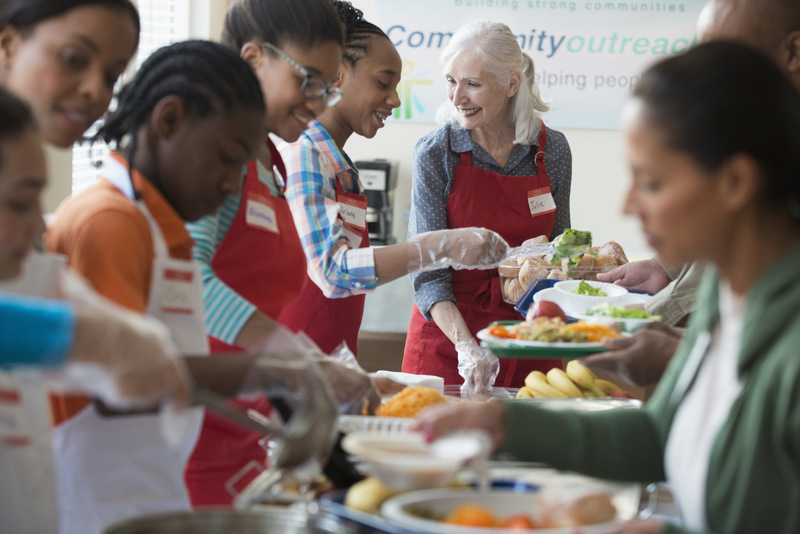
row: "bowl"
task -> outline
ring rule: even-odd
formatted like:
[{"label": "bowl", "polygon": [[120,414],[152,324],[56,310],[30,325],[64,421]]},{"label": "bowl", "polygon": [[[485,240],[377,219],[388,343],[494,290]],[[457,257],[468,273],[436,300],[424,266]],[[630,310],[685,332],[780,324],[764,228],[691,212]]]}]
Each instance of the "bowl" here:
[{"label": "bowl", "polygon": [[[624,298],[628,293],[627,289],[615,284],[595,281],[575,280],[568,280],[556,283],[553,287],[557,291],[568,305],[571,310],[580,313],[591,307],[600,303],[614,303]],[[589,285],[606,293],[606,296],[597,296],[585,295],[574,293],[579,287],[581,283]]]},{"label": "bowl", "polygon": [[[616,518],[613,522],[585,526],[528,530],[512,530],[500,528],[485,528],[461,526],[443,523],[441,520],[460,505],[476,503],[490,511],[494,516],[507,517],[520,514],[535,516],[539,514],[539,493],[516,493],[511,491],[494,489],[487,492],[480,492],[466,488],[447,488],[412,492],[399,495],[388,500],[381,506],[381,515],[395,523],[419,532],[442,534],[511,534],[525,532],[540,534],[602,534],[609,531],[615,522],[632,518],[631,513],[620,513],[620,506]],[[600,484],[592,486],[578,486],[559,489],[560,492],[573,492],[579,495],[591,491],[603,491],[609,494],[617,506],[613,492],[608,491],[606,486]]]},{"label": "bowl", "polygon": [[446,486],[458,470],[473,460],[486,457],[490,448],[490,440],[485,433],[473,431],[456,433],[428,444],[421,433],[415,432],[393,433],[368,432],[352,432],[344,437],[341,444],[345,451],[362,459],[371,473],[387,486],[398,491],[406,491]]}]

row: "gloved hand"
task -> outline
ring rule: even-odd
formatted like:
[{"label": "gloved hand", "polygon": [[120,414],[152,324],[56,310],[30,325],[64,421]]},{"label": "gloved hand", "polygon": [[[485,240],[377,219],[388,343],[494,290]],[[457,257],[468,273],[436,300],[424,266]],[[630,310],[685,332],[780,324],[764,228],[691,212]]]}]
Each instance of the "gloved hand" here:
[{"label": "gloved hand", "polygon": [[465,399],[472,399],[481,400],[488,397],[495,380],[499,372],[499,360],[489,349],[480,347],[475,339],[471,337],[469,339],[456,341],[455,346],[458,359],[458,374],[465,379],[461,387],[461,397]]},{"label": "gloved hand", "polygon": [[[70,387],[78,387],[116,408],[125,408],[149,405],[166,395],[173,395],[178,407],[188,406],[190,396],[189,375],[166,326],[152,318],[138,315],[121,308],[94,309],[80,306],[76,311],[77,316],[73,352],[64,374]],[[98,373],[101,368],[105,373]]]},{"label": "gloved hand", "polygon": [[259,345],[258,350],[270,357],[274,354],[297,352],[302,354],[316,363],[321,374],[340,413],[360,415],[368,413],[372,414],[380,402],[380,398],[369,376],[357,363],[354,355],[344,343],[335,349],[331,355],[326,355],[304,332],[292,333],[282,327],[279,327]]},{"label": "gloved hand", "polygon": [[450,267],[457,269],[491,269],[497,267],[504,259],[508,250],[508,244],[499,234],[487,229],[473,227],[433,231],[415,235],[408,240],[409,251],[408,268],[409,273],[434,270]]},{"label": "gloved hand", "polygon": [[[284,427],[287,442],[290,446],[277,456],[287,458],[301,456],[303,461],[314,459],[323,464],[330,453],[338,428],[337,404],[330,388],[323,376],[315,356],[303,350],[297,350],[265,355],[256,359],[242,383],[239,395],[266,395],[274,405],[279,401],[290,413]],[[301,449],[289,450],[293,447],[297,447],[299,443],[303,444]],[[279,407],[278,412],[287,411]],[[282,412],[283,418],[288,416]]]}]

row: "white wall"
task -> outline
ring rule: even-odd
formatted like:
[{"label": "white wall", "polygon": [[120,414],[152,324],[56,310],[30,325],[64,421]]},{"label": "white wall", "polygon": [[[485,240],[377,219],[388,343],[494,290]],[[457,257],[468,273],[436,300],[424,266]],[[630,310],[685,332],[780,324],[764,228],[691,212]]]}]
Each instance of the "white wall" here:
[{"label": "white wall", "polygon": [[[629,180],[628,172],[624,162],[622,131],[563,129],[571,147],[573,156],[573,178],[571,204],[572,226],[582,230],[592,230],[596,244],[612,240],[618,241],[631,256],[639,257],[650,254],[642,237],[636,220],[622,216],[620,208]],[[406,234],[406,223],[403,216],[410,202],[411,173],[411,158],[414,145],[420,137],[435,128],[436,124],[406,123],[394,123],[390,119],[386,126],[371,141],[354,135],[348,142],[347,151],[353,160],[383,158],[399,161],[398,186],[395,195],[395,212],[394,231],[397,237],[404,239]],[[372,14],[373,0],[352,0],[354,5],[363,11],[369,20]]]},{"label": "white wall", "polygon": [[[571,145],[573,156],[573,181],[571,206],[573,227],[594,232],[596,244],[611,240],[618,241],[631,256],[649,255],[635,220],[621,217],[620,207],[628,181],[628,173],[623,160],[622,132],[618,131],[578,130],[563,130]],[[404,215],[410,204],[412,150],[416,140],[437,126],[432,124],[394,122],[390,119],[386,126],[371,141],[354,135],[347,144],[348,154],[355,160],[383,158],[399,162],[398,183],[395,199],[394,233],[399,240],[405,239],[407,226]],[[71,192],[71,155],[69,151],[49,149],[48,154],[51,173],[51,184],[45,194],[45,209],[50,212]],[[192,35],[198,37],[209,36],[218,40],[228,0],[193,0]],[[364,12],[367,19],[372,15],[373,0],[353,0],[353,4]]]}]

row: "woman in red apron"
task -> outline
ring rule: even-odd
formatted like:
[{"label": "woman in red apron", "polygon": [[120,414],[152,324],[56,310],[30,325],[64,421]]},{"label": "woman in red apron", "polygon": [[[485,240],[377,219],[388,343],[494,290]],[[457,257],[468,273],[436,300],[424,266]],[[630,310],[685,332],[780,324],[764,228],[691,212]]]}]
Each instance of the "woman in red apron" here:
[{"label": "woman in red apron", "polygon": [[342,148],[353,133],[372,139],[400,102],[396,89],[400,79],[402,63],[397,50],[382,30],[362,18],[362,13],[349,3],[336,1],[336,5],[346,29],[344,56],[338,86],[343,94],[342,101],[313,120],[297,142],[281,149],[287,164],[287,196],[308,262],[308,282],[301,297],[283,309],[278,321],[294,331],[304,331],[328,354],[343,342],[355,353],[363,312],[365,294],[420,267],[421,250],[431,257],[433,245],[440,247],[438,255],[445,258],[461,253],[462,245],[478,251],[485,246],[489,232],[440,232],[428,242],[408,242],[377,248],[370,247],[365,215],[367,204],[358,176],[358,171]]},{"label": "woman in red apron", "polygon": [[[548,108],[539,98],[533,75],[533,61],[521,51],[509,29],[501,23],[479,22],[465,26],[454,35],[443,55],[450,102],[448,124],[421,139],[415,150],[410,235],[440,228],[483,226],[499,233],[512,247],[542,234],[552,238],[569,225],[569,192],[571,176],[571,156],[564,135],[545,127],[538,116]],[[485,271],[440,271],[412,276],[415,292],[415,303],[404,354],[403,371],[442,376],[447,384],[460,384],[467,378],[470,388],[491,386],[494,355],[479,347],[474,335],[493,321],[519,318],[519,314],[503,300],[497,270]],[[502,359],[495,386],[520,387],[530,370],[547,370],[562,363],[558,360],[530,360]]]}]

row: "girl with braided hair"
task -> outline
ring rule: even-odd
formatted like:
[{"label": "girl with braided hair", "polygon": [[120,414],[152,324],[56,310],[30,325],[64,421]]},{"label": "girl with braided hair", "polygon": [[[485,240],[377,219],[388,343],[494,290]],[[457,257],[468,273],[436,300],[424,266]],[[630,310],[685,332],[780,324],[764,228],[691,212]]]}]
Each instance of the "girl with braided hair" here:
[{"label": "girl with braided hair", "polygon": [[[86,191],[62,203],[47,236],[47,249],[67,256],[70,266],[90,280],[99,293],[130,310],[160,319],[167,327],[182,354],[207,354],[199,272],[191,259],[192,241],[183,225],[217,210],[227,196],[239,192],[240,171],[264,142],[264,99],[258,81],[247,64],[229,49],[208,41],[188,41],[164,47],[150,56],[132,81],[120,91],[117,107],[96,135],[115,148],[101,169],[102,179]],[[185,430],[177,447],[164,441],[157,413],[115,413],[99,402],[87,403],[76,413],[56,413],[60,423],[55,430],[54,449],[58,467],[62,533],[98,533],[111,522],[142,513],[189,509],[189,499],[183,480],[184,467],[196,442],[202,420],[200,409],[189,409]],[[229,359],[215,359],[218,380],[227,380]]]},{"label": "girl with braided hair", "polygon": [[307,260],[309,281],[300,297],[282,310],[278,321],[294,330],[306,332],[325,351],[331,351],[343,341],[355,351],[363,313],[365,295],[380,285],[419,270],[426,270],[433,263],[453,261],[461,267],[480,268],[482,253],[489,257],[504,253],[505,242],[492,232],[482,229],[463,229],[434,232],[405,242],[382,247],[370,247],[365,217],[366,201],[356,166],[344,151],[345,142],[354,134],[373,138],[400,102],[396,89],[401,77],[402,62],[399,54],[385,33],[378,27],[364,19],[362,13],[347,1],[333,0],[345,28],[345,44],[338,82],[343,97],[339,103],[309,122],[308,128],[296,142],[281,148],[287,168],[287,196]]}]

